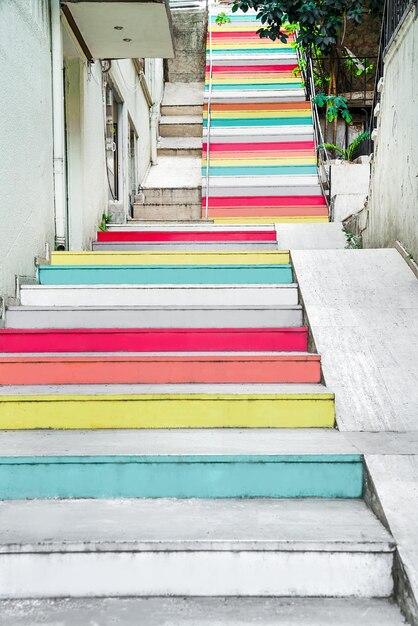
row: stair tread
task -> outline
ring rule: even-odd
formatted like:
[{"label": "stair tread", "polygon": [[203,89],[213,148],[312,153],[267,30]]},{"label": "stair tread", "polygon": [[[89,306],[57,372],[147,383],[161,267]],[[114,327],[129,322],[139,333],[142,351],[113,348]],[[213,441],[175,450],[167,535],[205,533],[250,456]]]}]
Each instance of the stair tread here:
[{"label": "stair tread", "polygon": [[162,106],[188,106],[203,105],[204,84],[199,82],[193,83],[165,82],[164,94],[162,102]]},{"label": "stair tread", "polygon": [[160,137],[158,144],[158,148],[183,149],[202,149],[202,138],[198,137]]},{"label": "stair tread", "polygon": [[197,124],[201,125],[203,123],[202,116],[196,115],[163,115],[160,119],[160,125],[181,124]]},{"label": "stair tread", "polygon": [[31,305],[9,306],[7,310],[13,312],[48,311],[53,313],[59,311],[133,311],[166,311],[211,310],[234,310],[259,311],[268,310],[283,311],[302,310],[302,306],[297,304],[291,305],[205,305],[174,305],[168,304],[166,305],[132,305],[106,306],[94,305],[86,306],[80,305],[76,307],[70,306],[39,306]]},{"label": "stair tread", "polygon": [[122,395],[126,396],[135,395],[177,395],[216,396],[214,397],[247,395],[256,396],[262,396],[266,395],[311,398],[333,398],[333,395],[325,385],[305,383],[291,384],[280,383],[274,384],[193,384],[108,384],[96,385],[92,384],[80,385],[12,385],[0,388],[0,398],[5,399],[10,396],[35,396],[52,395],[56,396],[77,395],[94,395],[101,396]]},{"label": "stair tread", "polygon": [[20,353],[15,351],[13,354],[0,352],[0,362],[11,362],[15,361],[19,362],[32,360],[47,361],[53,359],[65,359],[78,361],[86,358],[96,360],[104,359],[133,361],[154,358],[165,362],[170,359],[183,358],[187,358],[191,360],[200,359],[205,359],[212,360],[223,359],[234,360],[238,359],[253,360],[263,359],[284,360],[299,360],[303,359],[312,360],[319,360],[321,355],[300,351],[290,352],[246,351],[234,351],[233,353],[225,351],[204,352],[170,351],[164,352],[164,356],[159,352],[87,352],[48,352],[47,354],[40,352]]},{"label": "stair tread", "polygon": [[30,551],[41,552],[88,550],[95,546],[102,551],[135,551],[204,550],[285,551],[356,552],[366,550],[370,552],[386,552],[394,550],[391,536],[361,500],[275,499],[254,498],[248,499],[177,500],[162,498],[158,499],[84,500],[43,500],[0,502],[0,552],[17,553]]},{"label": "stair tread", "polygon": [[210,623],[217,626],[276,626],[280,623],[289,626],[352,626],[356,624],[363,626],[401,626],[406,624],[398,608],[391,600],[352,598],[249,598],[220,597],[212,598],[149,597],[145,598],[108,598],[92,599],[80,598],[21,600],[0,600],[0,608],[3,626],[28,626],[29,618],[31,626],[57,626],[82,626],[95,623],[105,626],[112,626],[119,624],[125,626],[161,626],[175,623],[178,626],[206,626]]}]

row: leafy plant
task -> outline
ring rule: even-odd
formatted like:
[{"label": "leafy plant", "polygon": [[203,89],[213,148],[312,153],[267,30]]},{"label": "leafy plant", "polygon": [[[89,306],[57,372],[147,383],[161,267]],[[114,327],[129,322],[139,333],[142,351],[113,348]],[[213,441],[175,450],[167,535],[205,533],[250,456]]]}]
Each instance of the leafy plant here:
[{"label": "leafy plant", "polygon": [[362,247],[362,240],[361,236],[353,234],[353,233],[343,228],[343,232],[346,238],[347,243],[346,248],[347,249],[361,249]]},{"label": "leafy plant", "polygon": [[370,137],[370,131],[368,130],[363,132],[355,138],[353,142],[345,149],[330,143],[325,143],[318,146],[318,150],[321,149],[332,150],[340,155],[342,159],[350,162],[353,161],[356,151],[362,142]]},{"label": "leafy plant", "polygon": [[112,217],[103,213],[102,216],[101,220],[98,225],[99,230],[104,232],[108,230],[108,224],[112,222]]},{"label": "leafy plant", "polygon": [[326,108],[326,115],[328,122],[332,122],[340,116],[348,123],[351,123],[352,117],[347,106],[347,99],[342,96],[326,95],[322,92],[320,92],[312,99],[312,103],[317,105],[320,108]]},{"label": "leafy plant", "polygon": [[217,15],[215,20],[217,25],[221,25],[232,22],[231,21],[231,20],[227,15],[225,12],[222,12]]}]

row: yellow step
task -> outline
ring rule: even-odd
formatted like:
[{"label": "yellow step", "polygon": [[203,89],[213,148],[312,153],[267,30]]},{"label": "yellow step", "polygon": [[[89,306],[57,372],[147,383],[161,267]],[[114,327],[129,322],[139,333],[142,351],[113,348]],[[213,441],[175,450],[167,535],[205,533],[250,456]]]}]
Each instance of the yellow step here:
[{"label": "yellow step", "polygon": [[118,252],[114,251],[76,252],[52,252],[51,257],[51,265],[175,265],[245,265],[258,264],[262,265],[283,264],[288,264],[290,260],[289,251],[277,251],[198,251],[187,252],[183,251],[149,252]]},{"label": "yellow step", "polygon": [[334,424],[334,396],[326,390],[318,393],[294,393],[248,394],[204,393],[182,394],[171,393],[81,395],[17,395],[3,396],[0,401],[0,427],[5,430],[46,428],[67,429],[148,428],[157,428],[272,427],[292,428],[313,427],[333,428]]}]

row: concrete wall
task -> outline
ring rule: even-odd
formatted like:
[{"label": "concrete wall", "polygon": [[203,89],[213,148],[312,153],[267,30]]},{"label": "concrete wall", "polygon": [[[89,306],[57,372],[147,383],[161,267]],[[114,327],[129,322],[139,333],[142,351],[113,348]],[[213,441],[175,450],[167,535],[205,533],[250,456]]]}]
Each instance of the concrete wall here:
[{"label": "concrete wall", "polygon": [[165,60],[165,77],[168,82],[203,82],[205,77],[206,51],[207,17],[207,9],[178,9],[172,10],[172,14],[174,37],[175,59]]},{"label": "concrete wall", "polygon": [[14,295],[14,274],[34,275],[34,256],[44,252],[45,242],[53,243],[54,233],[53,176],[50,40],[48,0],[0,0],[0,159],[1,165],[0,188],[1,207],[0,246],[0,297]]},{"label": "concrete wall", "polygon": [[413,8],[385,57],[384,84],[381,100],[381,111],[378,121],[378,134],[375,146],[375,158],[372,170],[372,179],[369,197],[368,220],[367,227],[363,234],[364,245],[371,247],[390,246],[398,239],[414,257],[418,259],[418,64],[418,20]]}]

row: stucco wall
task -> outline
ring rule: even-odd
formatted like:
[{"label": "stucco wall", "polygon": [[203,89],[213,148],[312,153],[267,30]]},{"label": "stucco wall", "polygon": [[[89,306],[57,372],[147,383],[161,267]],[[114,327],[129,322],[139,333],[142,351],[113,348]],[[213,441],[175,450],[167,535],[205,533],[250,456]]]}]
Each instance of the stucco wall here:
[{"label": "stucco wall", "polygon": [[368,224],[363,236],[364,244],[371,247],[392,246],[395,240],[400,240],[414,257],[418,259],[418,66],[418,22],[413,8],[385,57],[384,84],[381,100],[381,111],[378,121],[378,135],[375,147],[375,158],[372,170],[372,179],[369,200]]},{"label": "stucco wall", "polygon": [[44,253],[45,242],[53,243],[54,234],[52,125],[51,104],[51,73],[48,2],[44,0],[0,0],[0,159],[1,167],[0,186],[1,210],[0,247],[0,297],[14,295],[14,274],[34,275],[34,256]]}]

